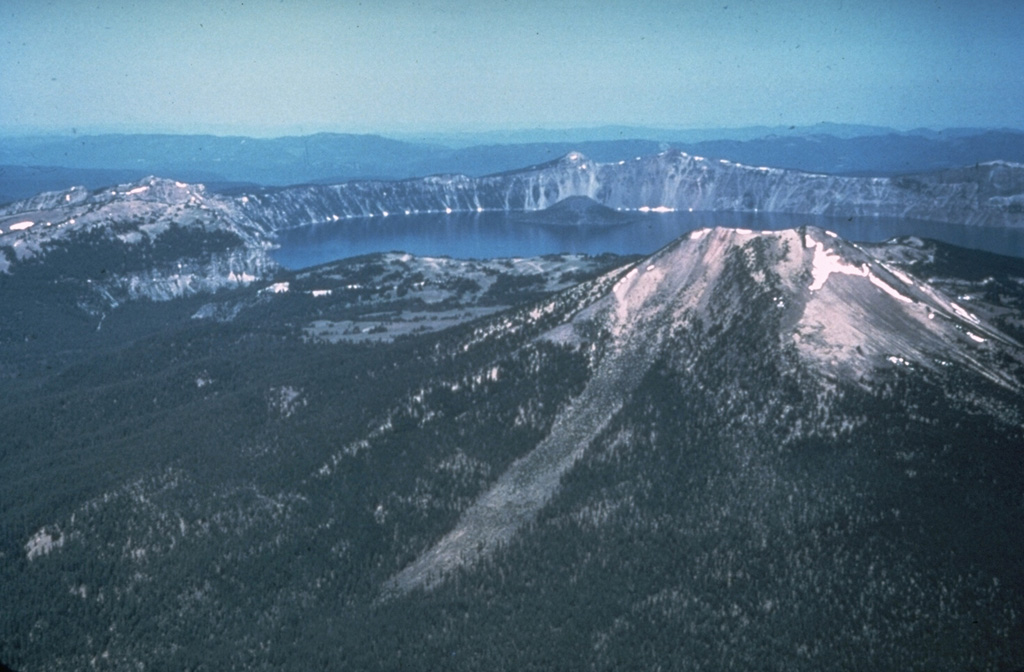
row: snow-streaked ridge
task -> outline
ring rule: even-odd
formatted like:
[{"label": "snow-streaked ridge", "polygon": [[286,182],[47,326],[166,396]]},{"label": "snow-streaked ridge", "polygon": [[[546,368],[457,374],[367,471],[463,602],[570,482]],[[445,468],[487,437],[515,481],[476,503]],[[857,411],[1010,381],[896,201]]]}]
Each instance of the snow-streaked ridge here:
[{"label": "snow-streaked ridge", "polygon": [[[17,273],[17,262],[44,257],[51,250],[77,245],[93,246],[98,245],[122,246],[128,256],[137,248],[143,254],[145,246],[162,244],[168,231],[187,232],[199,247],[182,246],[179,258],[108,275],[100,282],[88,281],[102,303],[112,307],[118,302],[138,298],[162,300],[248,284],[277,268],[268,253],[272,247],[271,232],[249,219],[232,199],[208,193],[204,186],[151,177],[135,182],[92,191],[79,187],[44,194],[0,208],[0,273]],[[174,236],[180,246],[181,236]]]},{"label": "snow-streaked ridge", "polygon": [[1022,360],[1021,346],[902,270],[896,273],[855,245],[825,231],[810,227],[805,229],[758,233],[722,228],[697,230],[627,269],[612,273],[593,287],[603,287],[603,296],[585,302],[540,338],[581,347],[591,354],[591,377],[581,393],[559,412],[547,435],[532,452],[518,460],[462,514],[457,524],[438,542],[384,584],[384,596],[435,586],[457,568],[473,564],[508,541],[548,503],[557,491],[561,476],[576,463],[638,385],[664,348],[680,334],[708,328],[750,310],[737,283],[752,282],[775,296],[772,310],[777,310],[777,352],[791,352],[825,381],[841,377],[856,385],[868,385],[875,374],[895,366],[931,368],[954,362],[998,384],[1016,389],[1018,382],[1000,371],[989,348],[1006,347]]},{"label": "snow-streaked ridge", "polygon": [[979,171],[957,171],[899,178],[823,175],[763,166],[753,167],[727,161],[710,161],[675,150],[652,156],[607,163],[594,162],[577,152],[571,152],[562,159],[527,169],[476,178],[460,175],[445,175],[391,182],[363,181],[334,185],[299,187],[240,197],[239,204],[255,220],[274,228],[345,219],[379,217],[385,213],[438,214],[542,210],[570,197],[586,197],[608,207],[626,211],[659,212],[688,211],[772,212],[843,217],[855,216],[907,218],[968,224],[1024,225],[1024,167],[994,163]]}]

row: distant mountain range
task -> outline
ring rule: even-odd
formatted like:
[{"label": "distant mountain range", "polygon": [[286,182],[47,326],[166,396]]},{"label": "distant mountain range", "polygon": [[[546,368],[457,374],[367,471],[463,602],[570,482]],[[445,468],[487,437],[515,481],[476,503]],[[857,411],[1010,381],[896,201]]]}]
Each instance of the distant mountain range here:
[{"label": "distant mountain range", "polygon": [[[919,135],[935,135],[935,131],[920,129],[902,132],[889,127],[821,122],[810,126],[754,126],[731,128],[677,129],[622,125],[610,125],[586,128],[538,129],[449,133],[395,134],[396,138],[413,142],[424,142],[458,148],[475,146],[590,141],[618,141],[632,139],[662,142],[691,143],[718,140],[746,141],[770,137],[832,136],[838,138],[847,138],[896,134]],[[974,135],[985,129],[951,129],[942,133]]]},{"label": "distant mountain range", "polygon": [[203,182],[214,188],[249,184],[280,186],[310,183],[332,183],[361,179],[401,179],[432,174],[456,173],[480,176],[551,161],[571,151],[580,151],[600,162],[611,162],[673,149],[714,159],[831,174],[852,175],[888,175],[934,171],[995,160],[1024,162],[1024,132],[1013,130],[960,129],[900,132],[882,128],[823,124],[797,128],[756,128],[719,131],[676,131],[627,127],[482,134],[410,136],[400,140],[371,135],[322,134],[271,139],[213,136],[169,135],[90,135],[63,137],[7,137],[0,142],[0,203],[26,198],[39,192],[81,185],[94,188],[156,175],[189,182]]}]

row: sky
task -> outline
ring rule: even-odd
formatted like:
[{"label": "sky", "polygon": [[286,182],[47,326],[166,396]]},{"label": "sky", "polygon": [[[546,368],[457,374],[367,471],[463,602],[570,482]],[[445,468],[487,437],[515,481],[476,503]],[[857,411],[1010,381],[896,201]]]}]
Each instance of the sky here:
[{"label": "sky", "polygon": [[109,0],[0,0],[0,133],[176,132],[266,136],[322,132],[387,133],[444,132],[627,125],[677,129],[805,125],[821,122],[869,124],[897,128],[1024,127],[1024,3],[1020,0],[769,0],[667,0],[511,1],[175,0],[124,2]]}]

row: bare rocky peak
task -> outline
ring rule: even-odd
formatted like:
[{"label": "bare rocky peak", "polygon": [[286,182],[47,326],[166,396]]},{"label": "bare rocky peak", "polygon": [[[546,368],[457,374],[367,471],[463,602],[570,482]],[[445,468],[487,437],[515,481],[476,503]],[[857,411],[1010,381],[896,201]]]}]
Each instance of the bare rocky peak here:
[{"label": "bare rocky peak", "polygon": [[[552,499],[563,474],[572,469],[634,394],[643,388],[645,378],[658,367],[670,366],[685,382],[691,369],[713,367],[723,377],[715,383],[723,388],[755,382],[730,380],[722,360],[757,355],[754,372],[786,371],[808,397],[827,398],[827,387],[839,384],[873,394],[876,381],[903,370],[960,371],[967,377],[1018,394],[1022,391],[1024,347],[935,288],[828,231],[811,227],[779,231],[716,228],[693,231],[631,267],[614,271],[591,285],[589,291],[575,290],[576,303],[554,300],[519,315],[526,323],[553,316],[561,323],[545,331],[539,339],[568,346],[589,355],[590,378],[580,394],[558,413],[547,436],[529,454],[516,461],[463,515],[451,532],[385,584],[388,595],[437,585],[456,568],[473,563],[504,545]],[[504,328],[517,328],[506,318],[501,318]]]},{"label": "bare rocky peak", "polygon": [[1015,341],[932,286],[823,229],[811,227],[799,230],[761,231],[716,228],[693,231],[632,268],[615,284],[610,293],[549,334],[552,339],[576,341],[599,326],[620,349],[638,340],[665,342],[697,321],[704,325],[726,323],[739,312],[764,311],[778,332],[773,334],[781,348],[794,348],[804,360],[832,374],[861,379],[878,366],[915,365],[931,369],[956,360],[1005,385],[1018,385],[992,362],[1003,348],[1021,352]]}]

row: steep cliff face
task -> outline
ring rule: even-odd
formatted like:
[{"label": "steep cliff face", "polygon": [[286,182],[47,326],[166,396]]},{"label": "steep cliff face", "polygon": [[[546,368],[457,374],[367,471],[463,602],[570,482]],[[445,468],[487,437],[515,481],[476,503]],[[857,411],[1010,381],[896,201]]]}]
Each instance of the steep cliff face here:
[{"label": "steep cliff face", "polygon": [[[12,266],[86,241],[121,256],[118,279],[108,286],[124,290],[124,297],[168,298],[235,284],[263,275],[274,266],[268,255],[275,230],[343,219],[397,217],[422,213],[484,212],[538,212],[554,206],[585,202],[608,208],[606,220],[618,210],[794,213],[838,217],[885,216],[975,225],[1016,226],[1024,224],[1024,165],[997,162],[933,174],[887,178],[841,177],[762,167],[752,167],[673,152],[612,163],[597,163],[574,151],[559,160],[522,170],[476,178],[459,175],[442,175],[394,182],[372,181],[266,190],[232,197],[210,193],[202,186],[154,178],[91,192],[81,188],[47,193],[0,208],[0,273],[10,272]],[[552,209],[547,221],[560,221],[577,215]]]},{"label": "steep cliff face", "polygon": [[629,209],[794,213],[840,217],[857,216],[901,217],[976,225],[1019,225],[1024,223],[1024,166],[999,161],[967,169],[896,178],[844,177],[744,165],[673,152],[614,163],[595,163],[575,151],[554,162],[522,170],[478,178],[452,174],[395,182],[353,182],[330,186],[295,187],[240,197],[239,205],[251,218],[275,229],[347,218],[397,216],[416,213],[542,210],[570,197],[587,197],[610,208]]}]

